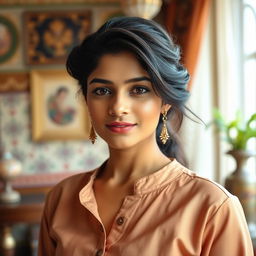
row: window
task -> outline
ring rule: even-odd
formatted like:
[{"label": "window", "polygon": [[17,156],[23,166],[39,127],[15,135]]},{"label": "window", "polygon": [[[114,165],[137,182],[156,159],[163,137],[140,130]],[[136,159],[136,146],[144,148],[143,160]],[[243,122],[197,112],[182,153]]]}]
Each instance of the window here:
[{"label": "window", "polygon": [[[243,73],[242,81],[243,103],[244,113],[247,119],[252,113],[256,112],[256,0],[241,0],[241,11],[242,22],[240,34],[241,34],[241,41]],[[256,139],[251,139],[248,145],[249,149],[256,150]],[[251,166],[248,168],[252,168],[256,169],[256,160],[251,158],[249,165]]]}]

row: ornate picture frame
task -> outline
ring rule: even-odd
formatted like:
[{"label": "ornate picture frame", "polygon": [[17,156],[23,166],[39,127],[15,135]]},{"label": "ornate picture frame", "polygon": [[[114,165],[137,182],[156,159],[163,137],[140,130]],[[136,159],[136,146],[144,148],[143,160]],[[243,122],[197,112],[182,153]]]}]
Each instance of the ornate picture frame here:
[{"label": "ornate picture frame", "polygon": [[67,72],[63,70],[33,70],[30,75],[31,81],[31,93],[32,115],[32,137],[34,141],[48,141],[59,140],[63,141],[72,140],[83,140],[88,139],[89,135],[90,124],[88,114],[86,108],[86,104],[82,95],[77,93],[78,89],[77,82],[67,74]]},{"label": "ornate picture frame", "polygon": [[26,63],[30,65],[60,64],[64,64],[68,54],[74,46],[78,45],[91,31],[91,10],[69,10],[67,11],[35,11],[31,12],[29,11],[24,13],[25,33],[25,46],[26,50],[25,53]]},{"label": "ornate picture frame", "polygon": [[0,15],[0,64],[2,64],[9,60],[15,53],[17,49],[18,43],[18,33],[17,29],[12,21],[5,16],[4,15]]},{"label": "ornate picture frame", "polygon": [[0,93],[17,92],[21,92],[30,90],[29,89],[29,73],[27,72],[0,72],[0,82],[1,80],[0,87]]}]

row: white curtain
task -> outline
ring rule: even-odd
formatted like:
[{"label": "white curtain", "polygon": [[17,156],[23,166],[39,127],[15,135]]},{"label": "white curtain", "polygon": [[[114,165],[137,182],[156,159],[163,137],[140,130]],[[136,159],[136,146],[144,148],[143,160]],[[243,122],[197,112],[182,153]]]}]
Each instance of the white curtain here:
[{"label": "white curtain", "polygon": [[[218,107],[228,121],[234,118],[236,111],[241,107],[241,92],[240,61],[239,49],[240,45],[237,29],[239,25],[239,0],[213,0],[212,4],[210,17],[205,36],[192,88],[192,93],[189,105],[193,111],[197,114],[207,123],[212,119],[212,113],[213,107]],[[234,163],[232,158],[225,153],[228,149],[228,145],[220,139],[218,135],[214,133],[213,129],[206,129],[203,125],[194,123],[186,119],[183,126],[182,133],[183,142],[188,159],[190,168],[201,175],[214,180],[223,184],[225,178],[234,168]]]}]

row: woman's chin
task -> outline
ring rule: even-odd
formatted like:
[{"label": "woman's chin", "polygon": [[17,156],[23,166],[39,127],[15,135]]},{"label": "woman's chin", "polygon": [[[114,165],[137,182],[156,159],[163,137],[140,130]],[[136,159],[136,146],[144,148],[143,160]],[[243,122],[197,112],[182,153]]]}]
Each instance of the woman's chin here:
[{"label": "woman's chin", "polygon": [[129,149],[135,146],[136,144],[137,143],[133,143],[130,141],[131,142],[120,141],[116,142],[116,141],[113,142],[112,140],[111,142],[107,142],[108,145],[110,149],[118,150],[122,150]]}]

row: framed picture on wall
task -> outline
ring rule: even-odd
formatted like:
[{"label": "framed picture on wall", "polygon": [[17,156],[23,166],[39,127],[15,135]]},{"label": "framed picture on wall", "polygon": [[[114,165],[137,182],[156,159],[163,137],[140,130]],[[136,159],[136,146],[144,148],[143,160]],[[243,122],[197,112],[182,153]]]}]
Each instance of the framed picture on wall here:
[{"label": "framed picture on wall", "polygon": [[17,29],[13,22],[5,16],[1,15],[0,16],[0,64],[2,64],[9,60],[15,53],[17,49],[18,41],[18,34]]},{"label": "framed picture on wall", "polygon": [[68,54],[74,46],[78,45],[91,31],[91,11],[87,10],[70,10],[66,11],[40,11],[24,12],[25,38],[25,43],[26,47],[25,56],[27,64],[31,65],[46,64],[60,64],[64,63]]},{"label": "framed picture on wall", "polygon": [[78,89],[77,82],[67,74],[67,72],[63,70],[33,70],[31,73],[31,93],[32,115],[32,136],[34,141],[69,140],[79,140],[88,139],[89,135],[90,123],[84,100],[82,94],[77,93]]}]

